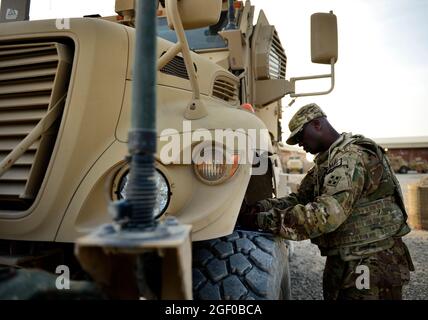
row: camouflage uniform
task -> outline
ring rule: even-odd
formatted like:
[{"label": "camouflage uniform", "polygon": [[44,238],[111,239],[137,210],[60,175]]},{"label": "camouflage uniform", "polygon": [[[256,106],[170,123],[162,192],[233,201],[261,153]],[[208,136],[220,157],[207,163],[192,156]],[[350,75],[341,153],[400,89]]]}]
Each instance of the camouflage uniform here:
[{"label": "camouflage uniform", "polygon": [[[284,238],[292,240],[310,239],[319,246],[322,255],[327,256],[323,282],[325,299],[401,299],[401,286],[409,280],[409,271],[414,269],[407,248],[400,238],[411,231],[406,222],[407,218],[399,185],[381,148],[371,140],[359,135],[343,133],[331,146],[328,150],[316,156],[314,166],[303,179],[297,193],[280,199],[267,199],[258,202],[259,213],[257,213],[255,222],[258,228],[278,234]],[[291,120],[289,126],[292,133],[286,143],[297,144],[295,136],[302,129],[303,125],[314,119],[325,115],[317,105],[313,104],[301,108]],[[360,264],[368,267],[370,274],[370,289],[357,290],[356,285],[356,268]]]}]

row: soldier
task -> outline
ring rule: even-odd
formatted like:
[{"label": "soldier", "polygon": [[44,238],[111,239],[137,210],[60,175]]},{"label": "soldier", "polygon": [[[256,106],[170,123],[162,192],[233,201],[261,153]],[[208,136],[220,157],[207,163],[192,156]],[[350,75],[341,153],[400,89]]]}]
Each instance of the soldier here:
[{"label": "soldier", "polygon": [[325,114],[318,105],[313,103],[300,108],[289,123],[290,135],[286,142],[291,145],[299,144],[307,152],[318,155],[314,158],[315,165],[308,172],[302,181],[297,192],[283,198],[261,200],[244,212],[239,221],[241,225],[274,233],[286,239],[297,240],[311,239],[313,243],[317,244],[323,256],[327,256],[323,279],[323,291],[324,299],[402,299],[402,286],[409,281],[409,273],[414,269],[408,250],[401,238],[411,231],[406,222],[407,216],[399,183],[392,170],[382,148],[373,141],[363,136],[346,133],[339,134],[330,124]]}]

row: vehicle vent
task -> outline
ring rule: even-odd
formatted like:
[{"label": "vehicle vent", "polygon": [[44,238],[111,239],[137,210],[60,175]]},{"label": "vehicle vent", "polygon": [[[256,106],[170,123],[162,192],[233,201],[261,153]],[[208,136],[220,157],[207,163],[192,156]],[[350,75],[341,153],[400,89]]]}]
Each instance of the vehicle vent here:
[{"label": "vehicle vent", "polygon": [[[175,56],[172,60],[167,63],[161,70],[160,68],[160,72],[171,75],[186,79],[189,79],[185,63],[183,58],[178,56]],[[196,66],[195,69],[196,71]]]},{"label": "vehicle vent", "polygon": [[270,48],[269,57],[269,74],[271,79],[285,79],[286,73],[286,67],[287,59],[276,30],[274,30]]},{"label": "vehicle vent", "polygon": [[239,91],[238,84],[234,81],[233,80],[226,77],[217,77],[214,83],[213,87],[212,96],[223,100],[228,102],[232,104],[235,104],[239,102]]},{"label": "vehicle vent", "polygon": [[67,46],[56,42],[37,43],[0,44],[0,164],[25,138],[30,139],[37,125],[49,112],[49,115],[56,114],[52,125],[48,126],[41,134],[35,136],[35,140],[16,161],[12,160],[13,165],[0,176],[0,209],[15,210],[25,210],[31,205],[36,197],[45,175],[55,142],[62,114],[63,101],[68,87],[69,76],[71,68],[72,52]]}]

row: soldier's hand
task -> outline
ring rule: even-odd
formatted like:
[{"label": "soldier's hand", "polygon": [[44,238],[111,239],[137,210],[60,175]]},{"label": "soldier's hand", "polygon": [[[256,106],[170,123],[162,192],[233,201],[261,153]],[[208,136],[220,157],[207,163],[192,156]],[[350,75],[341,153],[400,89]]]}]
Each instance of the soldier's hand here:
[{"label": "soldier's hand", "polygon": [[289,219],[288,218],[293,216],[289,213],[294,207],[289,207],[285,209],[274,208],[266,212],[263,211],[257,214],[257,221],[258,228],[262,230],[267,232],[271,232],[274,234],[279,234],[283,226],[284,227],[289,227],[288,223]]},{"label": "soldier's hand", "polygon": [[242,227],[250,229],[258,229],[257,220],[257,215],[261,210],[260,206],[257,203],[253,205],[249,205],[244,201],[241,207],[240,212],[238,218],[238,224]]},{"label": "soldier's hand", "polygon": [[253,206],[259,210],[258,212],[267,211],[268,211],[274,207],[273,201],[271,201],[275,199],[266,199],[258,201]]},{"label": "soldier's hand", "polygon": [[283,224],[288,225],[288,224],[292,225],[294,223],[290,220],[294,217],[288,213],[294,208],[291,202],[289,205],[282,200],[281,205],[276,205],[275,199],[267,199],[256,202],[254,205],[249,205],[244,201],[239,214],[238,221],[239,226],[248,229],[269,231],[277,234],[280,231]]}]

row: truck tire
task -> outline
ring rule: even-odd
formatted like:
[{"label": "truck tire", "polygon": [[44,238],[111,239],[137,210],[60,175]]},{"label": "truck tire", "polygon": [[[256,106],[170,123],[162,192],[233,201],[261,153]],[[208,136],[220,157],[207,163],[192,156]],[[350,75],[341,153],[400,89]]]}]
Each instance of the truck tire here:
[{"label": "truck tire", "polygon": [[408,168],[404,166],[402,166],[401,168],[400,166],[399,173],[403,174],[407,174],[408,170]]},{"label": "truck tire", "polygon": [[192,272],[193,282],[193,298],[197,300],[275,300],[281,299],[286,300],[291,299],[288,251],[288,246],[285,240],[263,233],[239,230],[226,237],[193,243],[193,268]]}]

